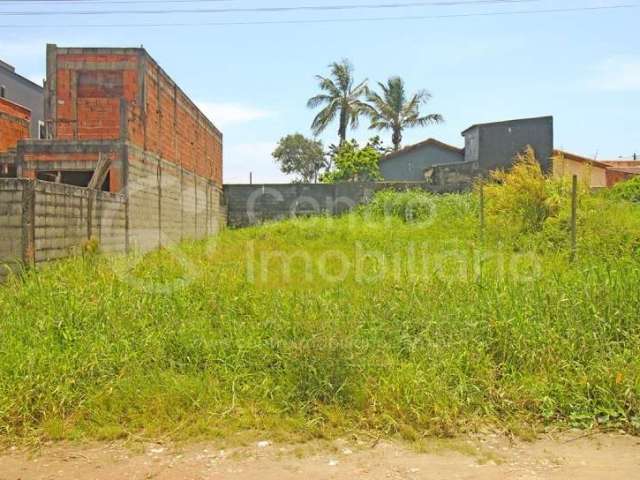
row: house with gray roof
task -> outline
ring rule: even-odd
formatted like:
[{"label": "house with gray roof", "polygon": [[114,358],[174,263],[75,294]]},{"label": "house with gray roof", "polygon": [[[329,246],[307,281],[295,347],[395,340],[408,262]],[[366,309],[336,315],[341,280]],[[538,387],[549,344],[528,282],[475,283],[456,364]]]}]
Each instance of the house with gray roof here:
[{"label": "house with gray roof", "polygon": [[476,124],[461,132],[465,142],[464,149],[452,146],[434,139],[430,139],[389,154],[381,159],[380,164],[381,174],[385,181],[436,181],[438,171],[453,173],[458,172],[461,176],[482,175],[499,168],[508,168],[513,164],[514,158],[528,146],[533,148],[542,167],[547,172],[551,171],[554,145],[553,116],[540,117]]},{"label": "house with gray roof", "polygon": [[421,182],[425,182],[425,172],[429,169],[436,165],[460,163],[464,161],[464,148],[460,148],[449,145],[431,138],[427,140],[404,148],[398,151],[386,155],[380,162],[380,169],[382,177],[386,180],[393,181]]}]

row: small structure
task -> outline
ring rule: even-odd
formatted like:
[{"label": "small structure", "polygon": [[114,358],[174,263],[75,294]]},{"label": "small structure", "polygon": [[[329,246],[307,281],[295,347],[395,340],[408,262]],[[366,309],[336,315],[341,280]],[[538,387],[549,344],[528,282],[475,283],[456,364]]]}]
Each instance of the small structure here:
[{"label": "small structure", "polygon": [[432,139],[410,146],[386,156],[380,162],[381,173],[385,181],[426,181],[434,184],[459,183],[464,180],[468,183],[476,176],[483,175],[498,168],[507,168],[513,164],[515,156],[531,145],[545,172],[549,172],[552,168],[551,159],[553,152],[554,135],[553,130],[553,116],[540,117],[479,124],[474,125],[463,131],[462,135],[465,139],[465,148],[458,148]]},{"label": "small structure", "polygon": [[0,97],[16,104],[24,107],[30,111],[30,124],[29,129],[30,133],[29,137],[36,139],[42,139],[46,138],[46,133],[44,119],[44,92],[43,87],[18,74],[13,66],[1,60],[0,61]]},{"label": "small structure", "polygon": [[592,188],[602,188],[607,187],[608,183],[607,175],[608,165],[604,163],[571,153],[560,150],[554,150],[554,154],[552,159],[553,165],[553,176],[557,178],[570,177],[577,175],[579,181],[590,186]]},{"label": "small structure", "polygon": [[640,175],[640,161],[622,161],[602,160],[600,161],[560,150],[554,150],[553,163],[553,174],[555,178],[577,176],[579,180],[593,188],[602,188],[611,187],[620,182],[628,180],[636,176]]},{"label": "small structure", "polygon": [[389,181],[425,182],[425,172],[429,170],[436,165],[459,163],[464,162],[464,149],[452,146],[431,138],[427,140],[414,145],[408,146],[396,152],[390,153],[383,158],[380,163],[380,170],[383,178]]},{"label": "small structure", "polygon": [[465,142],[465,162],[477,162],[481,172],[485,173],[500,168],[507,168],[512,165],[514,158],[528,146],[532,147],[544,171],[548,173],[551,169],[551,158],[553,154],[554,139],[553,116],[540,117],[494,122],[474,125],[462,132]]},{"label": "small structure", "polygon": [[607,175],[607,186],[611,187],[617,183],[628,180],[637,176],[640,176],[640,161],[636,159],[637,160],[606,160],[602,162],[608,166]]}]

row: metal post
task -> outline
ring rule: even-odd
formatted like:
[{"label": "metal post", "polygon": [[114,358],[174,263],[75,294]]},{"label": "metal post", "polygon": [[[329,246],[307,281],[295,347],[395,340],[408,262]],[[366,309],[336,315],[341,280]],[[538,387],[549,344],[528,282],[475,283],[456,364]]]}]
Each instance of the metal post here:
[{"label": "metal post", "polygon": [[571,220],[571,260],[575,261],[577,254],[577,214],[578,192],[578,176],[573,174],[572,183],[572,197]]}]

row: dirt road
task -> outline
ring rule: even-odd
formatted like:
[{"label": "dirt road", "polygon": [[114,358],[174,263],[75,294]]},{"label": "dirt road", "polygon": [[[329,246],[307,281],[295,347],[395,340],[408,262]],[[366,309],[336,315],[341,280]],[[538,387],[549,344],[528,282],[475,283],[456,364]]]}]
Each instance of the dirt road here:
[{"label": "dirt road", "polygon": [[345,480],[370,479],[447,479],[511,480],[558,479],[623,479],[640,478],[640,438],[613,435],[581,436],[577,433],[554,438],[544,438],[532,443],[518,441],[512,442],[505,438],[491,435],[443,442],[435,440],[425,442],[422,453],[404,445],[386,441],[377,442],[352,440],[321,444],[291,445],[275,445],[266,440],[245,447],[223,450],[212,444],[177,446],[154,444],[94,444],[81,446],[66,444],[48,446],[36,451],[22,451],[13,448],[0,454],[0,480],[66,479],[99,480],[147,479],[170,480],[232,479],[245,480],[304,480],[327,479]]}]

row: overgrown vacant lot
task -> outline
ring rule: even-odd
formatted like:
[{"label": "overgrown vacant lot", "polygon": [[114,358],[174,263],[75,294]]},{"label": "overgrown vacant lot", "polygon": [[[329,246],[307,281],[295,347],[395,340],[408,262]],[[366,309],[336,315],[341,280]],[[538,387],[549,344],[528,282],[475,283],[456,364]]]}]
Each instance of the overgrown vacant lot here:
[{"label": "overgrown vacant lot", "polygon": [[226,436],[237,431],[269,431],[273,438],[309,438],[365,429],[415,439],[424,434],[453,434],[488,426],[520,431],[547,426],[614,427],[637,433],[640,428],[640,207],[611,195],[580,194],[577,261],[570,262],[569,205],[566,185],[541,180],[524,166],[520,174],[486,188],[486,231],[480,235],[478,194],[431,197],[420,193],[380,194],[365,210],[339,218],[298,219],[225,233],[210,242],[190,243],[138,257],[109,257],[91,253],[19,275],[0,288],[0,432],[7,438],[112,438],[132,435],[147,438],[187,438]]}]

